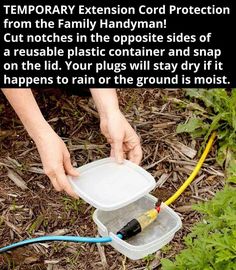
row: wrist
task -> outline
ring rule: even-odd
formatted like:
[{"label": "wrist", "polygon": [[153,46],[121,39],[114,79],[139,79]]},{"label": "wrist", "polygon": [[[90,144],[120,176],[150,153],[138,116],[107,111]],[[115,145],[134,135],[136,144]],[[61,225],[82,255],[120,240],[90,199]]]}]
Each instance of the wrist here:
[{"label": "wrist", "polygon": [[43,122],[39,123],[33,127],[32,127],[27,130],[29,134],[33,141],[37,144],[44,141],[44,138],[48,136],[48,134],[50,134],[54,133],[53,129],[52,128],[46,121],[41,121]]},{"label": "wrist", "polygon": [[118,106],[117,108],[111,107],[111,108],[107,108],[103,110],[101,110],[99,111],[99,115],[101,120],[103,119],[107,119],[115,115],[120,114],[121,114],[121,112]]},{"label": "wrist", "polygon": [[101,89],[95,88],[91,88],[90,90],[100,116],[100,118],[106,118],[110,115],[115,113],[120,112],[119,107],[118,100],[116,92],[116,89],[109,89],[99,88]]}]

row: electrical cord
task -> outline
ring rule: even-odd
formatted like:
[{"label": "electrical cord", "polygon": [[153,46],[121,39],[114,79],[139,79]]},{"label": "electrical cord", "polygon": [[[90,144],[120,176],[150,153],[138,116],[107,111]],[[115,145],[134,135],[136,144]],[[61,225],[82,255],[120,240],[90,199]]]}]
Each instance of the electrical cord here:
[{"label": "electrical cord", "polygon": [[193,171],[187,179],[182,185],[169,199],[164,202],[167,205],[169,205],[175,201],[184,191],[191,183],[195,178],[200,170],[211,148],[216,137],[216,132],[213,132],[207,144],[205,149],[196,166]]},{"label": "electrical cord", "polygon": [[[119,231],[116,233],[122,235],[122,239],[125,240],[136,235],[141,232],[147,227],[151,224],[157,219],[158,215],[161,210],[161,202],[157,202],[157,203],[154,209],[149,210],[137,218],[133,219],[129,222]],[[200,170],[211,148],[216,136],[216,132],[213,132],[199,161],[191,174],[183,184],[168,200],[164,202],[165,205],[169,205],[175,201],[184,191],[190,184],[193,181]]]},{"label": "electrical cord", "polygon": [[[3,253],[19,247],[22,247],[26,245],[38,243],[53,241],[73,242],[78,243],[107,243],[112,241],[112,238],[110,237],[96,237],[98,238],[93,237],[89,237],[71,236],[41,236],[43,237],[31,238],[33,239],[28,239],[18,242],[12,244],[4,247],[2,248],[0,248],[0,253]],[[120,238],[122,238],[122,235],[118,234],[120,235],[116,235]]]}]

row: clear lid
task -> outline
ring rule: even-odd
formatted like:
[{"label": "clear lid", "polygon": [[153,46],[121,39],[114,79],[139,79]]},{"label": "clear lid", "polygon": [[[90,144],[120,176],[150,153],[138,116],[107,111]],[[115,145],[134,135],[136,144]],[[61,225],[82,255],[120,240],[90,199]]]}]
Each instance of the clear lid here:
[{"label": "clear lid", "polygon": [[79,177],[75,177],[67,176],[76,194],[90,204],[99,209],[106,211],[118,209],[140,198],[151,191],[155,187],[156,183],[152,175],[140,167],[126,159],[123,164],[117,164],[113,158],[105,158],[82,166],[77,169],[80,173]]}]

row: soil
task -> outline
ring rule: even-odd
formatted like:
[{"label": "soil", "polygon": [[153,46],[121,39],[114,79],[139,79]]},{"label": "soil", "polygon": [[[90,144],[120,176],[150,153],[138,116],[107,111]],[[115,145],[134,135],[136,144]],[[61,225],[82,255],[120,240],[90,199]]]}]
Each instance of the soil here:
[{"label": "soil", "polygon": [[[56,192],[53,188],[49,180],[42,172],[42,165],[36,147],[2,93],[0,93],[0,226],[0,247],[23,239],[51,234],[91,236],[98,235],[96,227],[92,220],[92,214],[94,209],[82,200],[75,200],[65,194]],[[45,269],[49,270],[78,269],[128,269],[161,269],[160,258],[172,258],[184,247],[183,238],[190,231],[192,226],[201,218],[199,214],[191,209],[192,204],[208,200],[213,196],[216,191],[221,189],[224,183],[223,173],[215,161],[215,145],[196,180],[172,206],[175,211],[179,213],[183,223],[183,228],[177,232],[172,242],[166,247],[152,256],[148,256],[142,260],[133,261],[126,258],[108,245],[97,245],[51,242],[23,247],[6,254],[0,256],[0,269]],[[160,201],[164,201],[175,192],[191,172],[199,157],[190,158],[175,146],[179,143],[197,151],[201,147],[202,140],[193,140],[188,134],[176,134],[176,128],[178,124],[186,121],[193,113],[190,108],[184,108],[178,100],[184,100],[184,92],[180,89],[124,89],[118,91],[121,109],[141,138],[144,157],[141,166],[153,175],[158,183],[152,194],[158,197]],[[57,88],[50,91],[33,91],[43,114],[52,127],[63,139],[70,150],[74,166],[79,166],[95,160],[109,156],[109,146],[99,130],[99,119],[92,98],[69,95]],[[27,188],[23,189],[17,186],[8,176],[9,172],[14,173],[24,181]]]}]

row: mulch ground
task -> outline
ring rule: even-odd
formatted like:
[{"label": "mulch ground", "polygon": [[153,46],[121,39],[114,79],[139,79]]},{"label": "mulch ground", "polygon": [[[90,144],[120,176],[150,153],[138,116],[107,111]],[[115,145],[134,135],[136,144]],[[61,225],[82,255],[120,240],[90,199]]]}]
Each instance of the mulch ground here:
[{"label": "mulch ground", "polygon": [[[82,200],[75,200],[62,193],[57,193],[52,187],[48,178],[43,174],[41,162],[33,141],[27,134],[24,128],[1,92],[0,95],[0,246],[31,237],[42,236],[48,234],[94,236],[98,235],[96,226],[91,219],[94,209]],[[191,106],[185,108],[178,100],[184,100],[184,94],[182,90],[170,89],[166,90],[156,89],[125,89],[119,92],[119,100],[122,111],[141,137],[144,156],[141,165],[156,178],[157,186],[151,193],[164,201],[179,187],[192,171],[199,157],[195,154],[201,146],[201,140],[194,140],[186,134],[176,134],[176,128],[178,124],[184,122],[192,116]],[[184,193],[172,206],[179,214],[183,223],[183,228],[177,232],[172,242],[162,250],[142,260],[133,261],[126,258],[108,245],[98,245],[63,243],[47,243],[28,246],[0,256],[0,269],[45,269],[49,270],[76,269],[128,269],[161,269],[160,258],[171,258],[184,247],[183,238],[190,231],[193,224],[200,220],[200,215],[191,209],[192,204],[208,200],[223,186],[224,178],[222,171],[215,163],[215,148],[214,146],[197,178]],[[109,156],[109,147],[99,130],[99,120],[92,99],[88,97],[69,96],[63,92],[53,91],[40,92],[35,90],[36,98],[45,117],[54,129],[63,139],[69,148],[74,166],[78,166]],[[24,185],[20,188],[12,179],[17,179]]]}]

